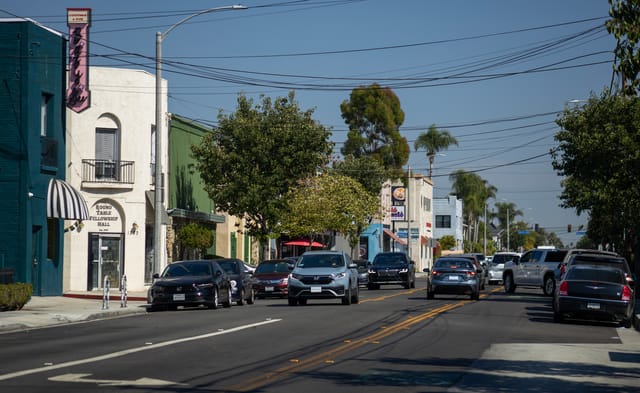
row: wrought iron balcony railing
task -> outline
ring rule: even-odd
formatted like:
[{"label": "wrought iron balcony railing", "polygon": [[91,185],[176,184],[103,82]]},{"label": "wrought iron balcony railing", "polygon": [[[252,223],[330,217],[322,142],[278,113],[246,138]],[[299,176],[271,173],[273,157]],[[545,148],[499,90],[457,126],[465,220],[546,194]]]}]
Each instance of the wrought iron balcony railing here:
[{"label": "wrought iron balcony railing", "polygon": [[124,161],[118,160],[116,161],[108,160],[82,159],[82,181],[92,183],[108,183],[131,184],[135,182],[135,161]]}]

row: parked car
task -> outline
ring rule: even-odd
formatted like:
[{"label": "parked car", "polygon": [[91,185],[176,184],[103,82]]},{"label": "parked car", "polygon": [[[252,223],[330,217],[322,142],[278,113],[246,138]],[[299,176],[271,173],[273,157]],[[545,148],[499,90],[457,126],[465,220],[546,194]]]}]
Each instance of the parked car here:
[{"label": "parked car", "polygon": [[503,277],[504,263],[511,261],[519,262],[520,254],[515,252],[496,252],[493,256],[489,264],[487,277],[489,284],[498,284],[502,283]]},{"label": "parked car", "polygon": [[561,265],[559,270],[556,276],[557,279],[561,279],[566,271],[568,262],[575,256],[582,255],[598,255],[611,256],[618,257],[619,255],[614,252],[595,249],[569,249],[566,254]]},{"label": "parked car", "polygon": [[233,301],[240,305],[249,304],[253,304],[255,299],[255,295],[253,287],[253,277],[249,270],[245,268],[244,262],[239,259],[232,258],[218,259],[217,261],[229,278],[231,283]]},{"label": "parked car", "polygon": [[626,280],[625,274],[621,269],[609,266],[585,265],[575,265],[568,269],[555,294],[553,303],[554,321],[561,322],[566,318],[571,318],[618,322],[627,327],[631,327],[635,304],[635,293]]},{"label": "parked car", "polygon": [[635,275],[631,270],[625,258],[617,255],[599,254],[579,254],[571,257],[566,264],[566,270],[577,265],[589,265],[608,266],[621,269],[625,274],[625,278],[632,289],[635,289],[636,283],[636,279]]},{"label": "parked car", "polygon": [[415,265],[404,252],[381,252],[376,255],[369,266],[368,273],[368,289],[379,289],[380,285],[401,285],[408,289],[415,288]]},{"label": "parked car", "polygon": [[339,298],[345,306],[359,302],[359,292],[357,266],[346,253],[339,251],[324,251],[307,251],[299,259],[289,277],[288,284],[288,305],[293,306],[298,304],[305,305],[308,299],[324,299]]},{"label": "parked car", "polygon": [[462,294],[469,295],[472,300],[478,300],[480,292],[480,278],[476,267],[471,260],[467,258],[455,257],[445,257],[437,259],[432,269],[424,269],[424,272],[428,273],[427,284],[427,299],[433,299],[435,294]]},{"label": "parked car", "polygon": [[257,267],[253,275],[254,280],[253,284],[256,295],[259,299],[267,297],[288,297],[288,277],[294,266],[293,261],[289,259],[275,259],[262,261]]},{"label": "parked car", "polygon": [[487,280],[488,270],[483,267],[478,258],[475,254],[460,254],[453,256],[445,256],[440,258],[449,258],[451,257],[468,259],[473,263],[476,269],[480,286],[480,289],[485,289],[485,284]]},{"label": "parked car", "polygon": [[355,262],[357,266],[358,276],[358,282],[359,286],[367,286],[369,282],[369,273],[368,273],[371,262],[365,259],[361,259],[357,260],[354,260],[354,264]]},{"label": "parked car", "polygon": [[232,289],[230,279],[218,263],[213,260],[192,260],[175,262],[167,265],[161,275],[154,274],[154,281],[147,293],[148,311],[155,311],[161,309],[175,309],[179,306],[187,307],[198,306],[206,306],[212,309],[218,308],[221,304],[225,307],[230,307],[232,300]]}]

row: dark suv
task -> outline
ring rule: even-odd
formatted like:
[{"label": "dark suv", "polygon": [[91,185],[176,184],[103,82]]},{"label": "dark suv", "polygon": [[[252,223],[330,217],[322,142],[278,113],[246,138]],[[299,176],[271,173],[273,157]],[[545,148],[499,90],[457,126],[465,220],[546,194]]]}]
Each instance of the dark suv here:
[{"label": "dark suv", "polygon": [[408,289],[415,288],[415,269],[414,262],[409,259],[406,253],[400,252],[383,252],[377,254],[369,267],[368,275],[369,275],[368,289],[379,289],[380,285],[392,284],[401,285]]}]

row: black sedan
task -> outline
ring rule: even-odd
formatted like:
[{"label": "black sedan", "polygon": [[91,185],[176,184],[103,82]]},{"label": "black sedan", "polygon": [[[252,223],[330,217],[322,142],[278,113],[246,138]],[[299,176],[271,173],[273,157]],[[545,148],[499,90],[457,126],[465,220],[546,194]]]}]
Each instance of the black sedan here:
[{"label": "black sedan", "polygon": [[221,267],[230,279],[232,292],[232,298],[238,305],[253,304],[255,299],[255,295],[253,285],[253,274],[245,265],[241,260],[233,258],[224,258],[215,260]]},{"label": "black sedan", "polygon": [[386,285],[390,284],[401,285],[406,289],[415,288],[415,263],[409,259],[406,253],[402,252],[381,252],[375,256],[368,270],[368,276],[369,280],[367,285],[368,289],[379,289],[380,285]]},{"label": "black sedan", "polygon": [[427,285],[427,299],[433,299],[435,294],[448,294],[469,295],[472,300],[478,300],[481,286],[480,281],[481,279],[474,264],[471,260],[464,258],[459,258],[448,257],[439,259],[434,263],[433,270],[423,269],[428,274]]},{"label": "black sedan", "polygon": [[561,322],[566,318],[584,319],[602,321],[618,322],[627,327],[631,327],[635,304],[635,294],[628,282],[625,273],[620,269],[608,266],[588,265],[575,265],[567,270],[554,295],[553,307],[554,313],[554,321]]},{"label": "black sedan", "polygon": [[155,311],[161,309],[177,309],[179,305],[185,307],[204,306],[215,309],[222,305],[230,308],[232,300],[231,285],[228,277],[218,263],[212,260],[191,260],[189,261],[181,261],[172,263],[165,268],[161,275],[154,274],[154,282],[147,293],[148,311]]}]

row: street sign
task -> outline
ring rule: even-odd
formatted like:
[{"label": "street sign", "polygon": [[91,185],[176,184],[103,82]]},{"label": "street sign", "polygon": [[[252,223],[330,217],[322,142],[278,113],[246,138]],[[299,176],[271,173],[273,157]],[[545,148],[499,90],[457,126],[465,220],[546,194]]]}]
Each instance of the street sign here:
[{"label": "street sign", "polygon": [[518,230],[518,232],[516,233],[523,235],[529,234],[531,232],[528,230]]},{"label": "street sign", "polygon": [[586,235],[586,231],[576,231],[576,233],[575,231],[576,235],[581,236]]}]

